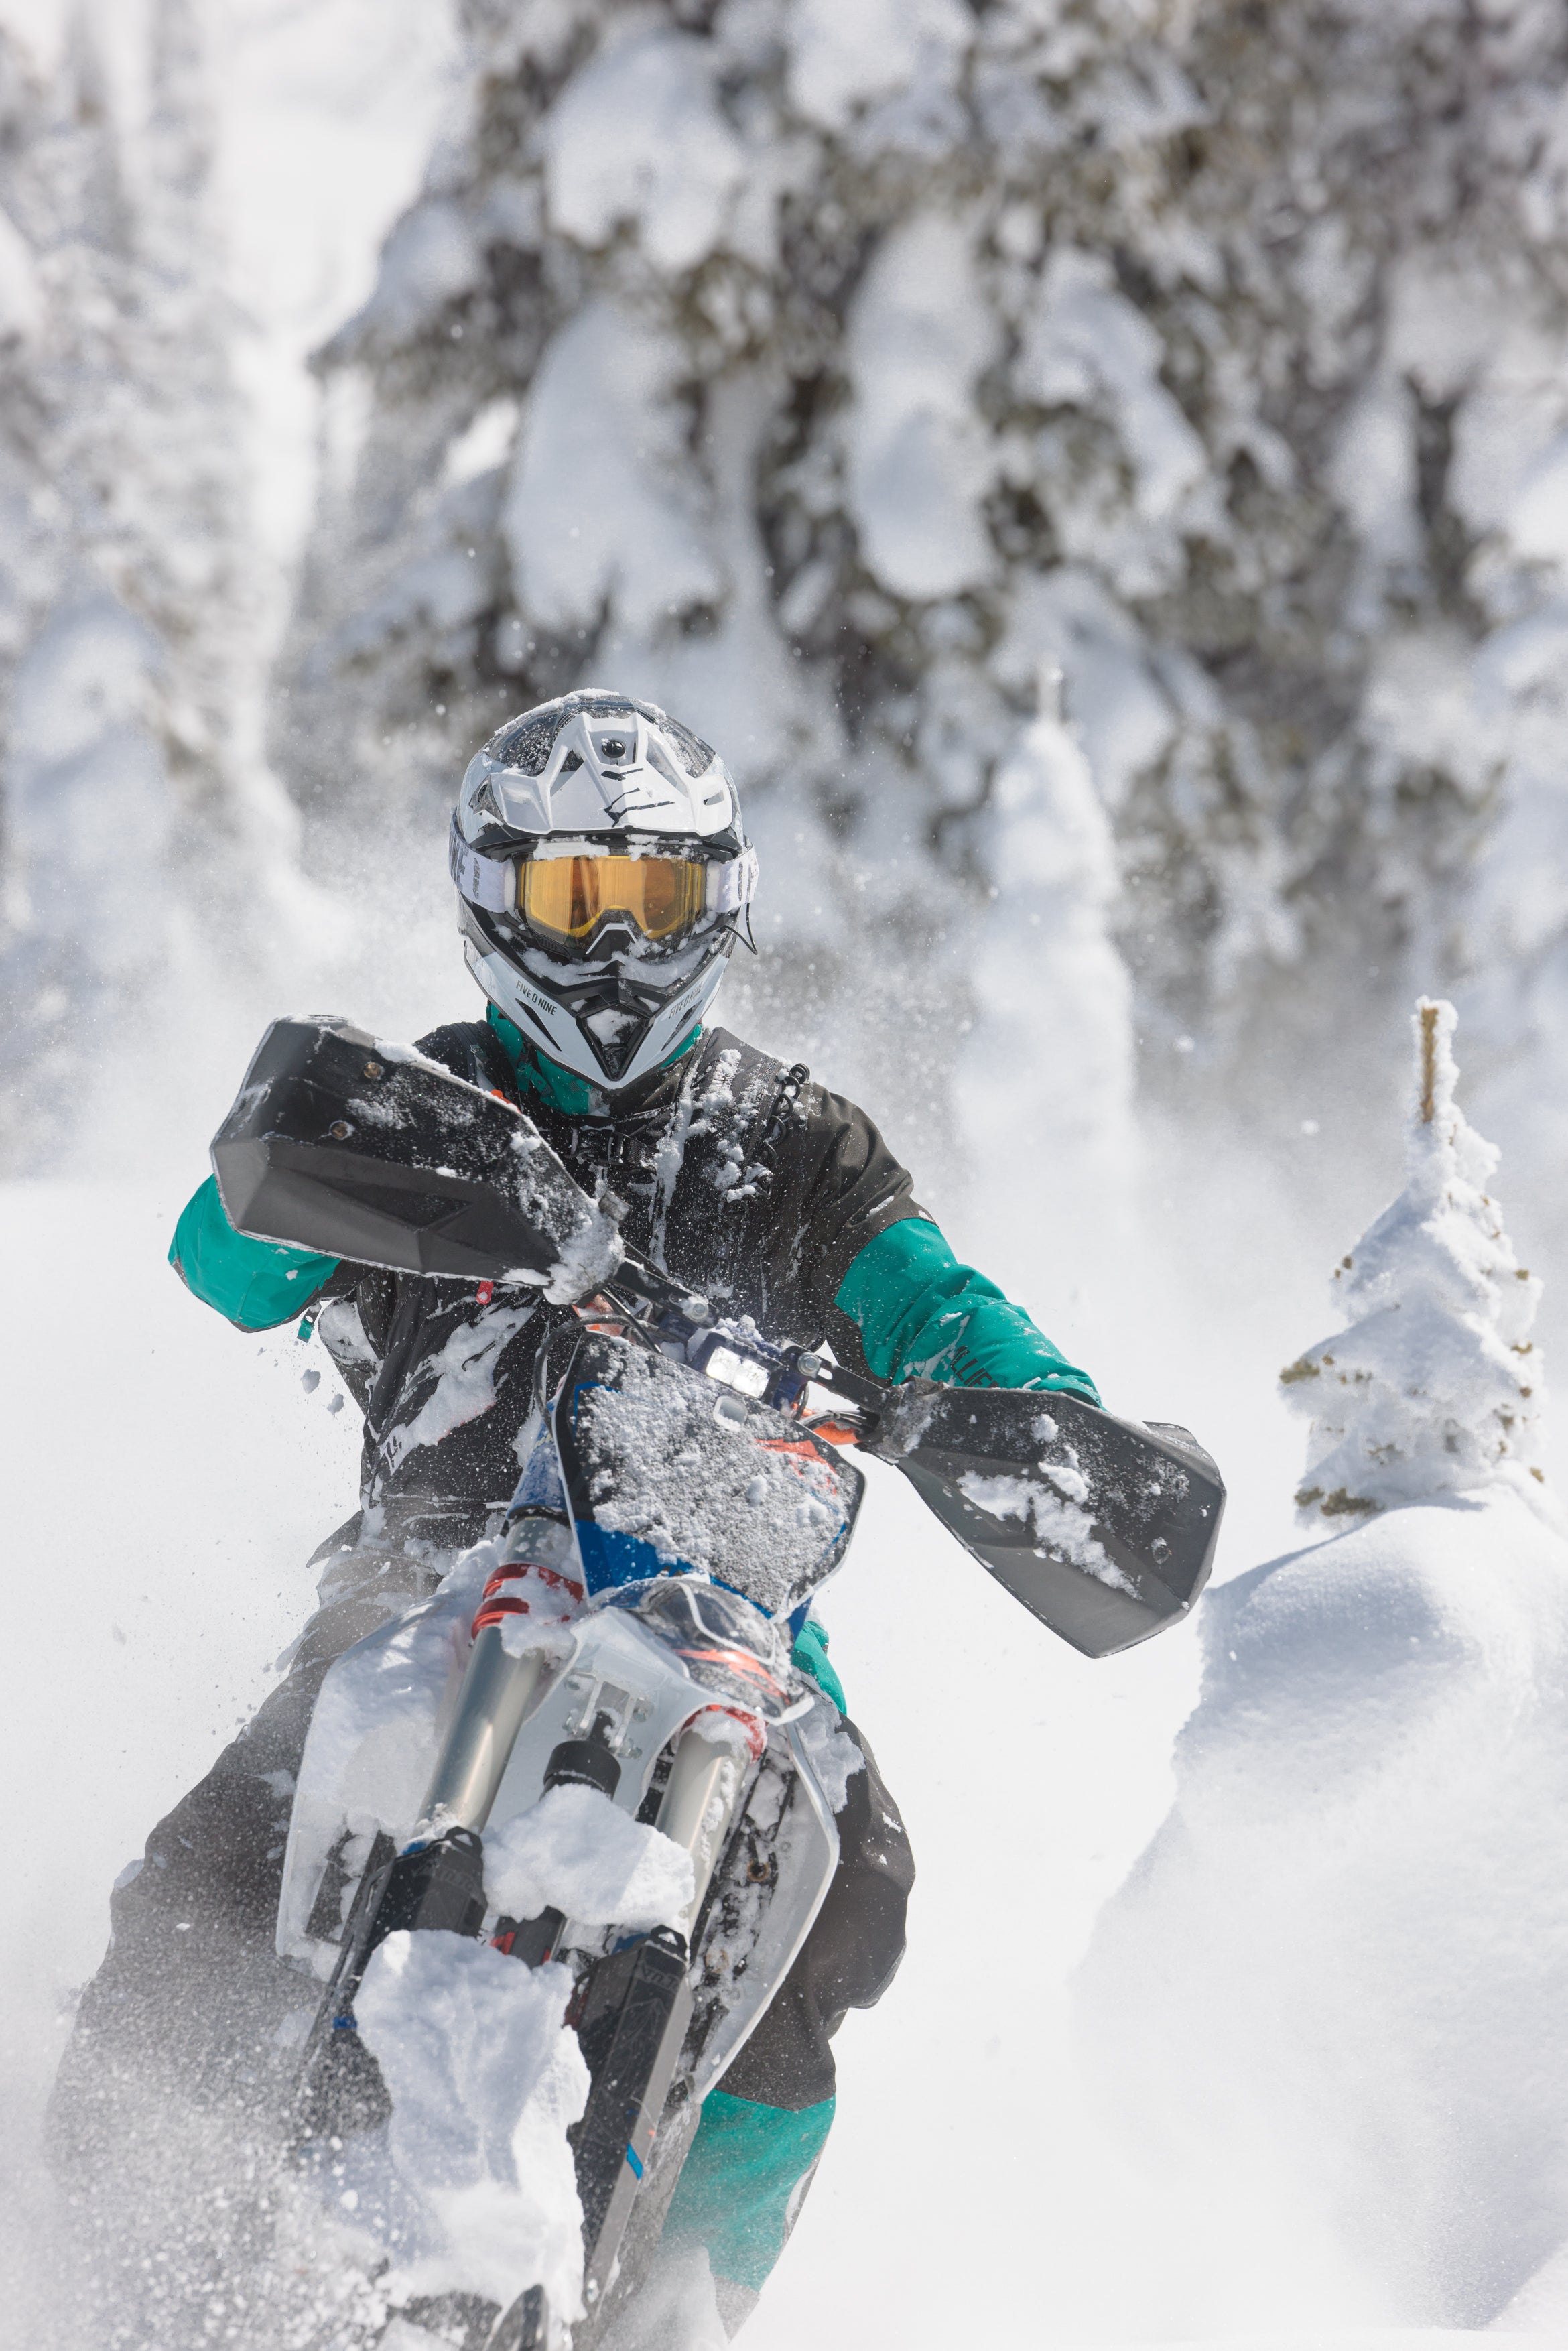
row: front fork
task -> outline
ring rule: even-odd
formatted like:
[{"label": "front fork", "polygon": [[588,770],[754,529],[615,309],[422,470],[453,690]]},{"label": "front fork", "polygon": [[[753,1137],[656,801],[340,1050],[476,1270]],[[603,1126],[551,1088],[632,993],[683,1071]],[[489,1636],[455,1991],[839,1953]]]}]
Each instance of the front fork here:
[{"label": "front fork", "polygon": [[458,1828],[478,1834],[488,1819],[516,1740],[547,1667],[548,1656],[541,1648],[513,1656],[504,1646],[503,1625],[509,1617],[525,1616],[537,1623],[567,1622],[582,1604],[584,1590],[570,1572],[575,1563],[570,1531],[563,1519],[540,1512],[522,1516],[508,1529],[499,1563],[487,1581],[473,1626],[473,1643],[458,1699],[423,1799],[415,1841],[427,1841]]},{"label": "front fork", "polygon": [[[529,1515],[512,1526],[474,1622],[472,1645],[457,1702],[426,1790],[414,1835],[401,1853],[378,1837],[349,1914],[335,1966],[307,2044],[296,2109],[297,2126],[307,2137],[332,2129],[361,2127],[385,2116],[385,2090],[358,2040],[353,2005],[374,1949],[394,1931],[440,1929],[477,1936],[486,1915],[481,1835],[517,1736],[545,1671],[548,1657],[540,1649],[515,1656],[505,1648],[501,1625],[513,1614],[565,1616],[580,1603],[583,1590],[561,1571],[571,1551],[570,1531],[555,1518]],[[526,1583],[535,1595],[525,1599],[517,1588]]]},{"label": "front fork", "polygon": [[[414,1836],[401,1853],[373,1852],[349,1916],[337,1961],[307,2047],[298,2114],[306,2136],[376,2120],[385,2097],[357,2039],[353,2007],[369,1959],[380,1943],[395,1931],[440,1929],[477,1936],[486,1917],[482,1836],[515,1745],[549,1663],[543,1648],[514,1655],[505,1647],[501,1625],[513,1614],[562,1622],[580,1606],[583,1592],[566,1572],[572,1552],[570,1530],[559,1518],[529,1513],[509,1530],[500,1562],[486,1584],[458,1698],[427,1787]],[[644,2053],[653,2064],[633,2105],[646,2113],[650,2144],[685,2027],[673,2031],[693,1928],[735,1822],[747,1774],[733,1740],[719,1744],[701,1734],[695,1716],[677,1743],[655,1825],[693,1857],[694,1892],[678,1917],[648,1942],[649,1987],[631,2005],[643,2016],[632,2074],[642,2074]],[[558,1745],[545,1771],[545,1787],[574,1782],[595,1785],[613,1798],[622,1768],[607,1744],[591,1737]],[[567,1922],[547,1913],[548,1928],[524,1943],[531,1956],[545,1957]],[[630,2116],[627,2066],[618,2063],[606,2070],[615,2077],[622,2112]],[[621,2140],[635,2181],[643,2176],[631,2127]],[[762,1746],[760,1729],[738,1720],[756,1761]],[[648,1994],[664,2020],[653,2032]],[[586,2140],[594,2108],[592,2100],[580,2129]]]},{"label": "front fork", "polygon": [[[500,1564],[490,1578],[475,1622],[473,1645],[458,1699],[425,1793],[414,1842],[401,1860],[457,1836],[464,1855],[476,1845],[547,1666],[541,1649],[514,1656],[503,1646],[502,1624],[509,1614],[565,1623],[581,1604],[583,1590],[566,1572],[573,1558],[570,1532],[564,1520],[538,1513],[522,1517],[509,1532]],[[695,1717],[677,1744],[655,1825],[693,1856],[695,1892],[674,1925],[687,1941],[732,1827],[745,1775],[735,1750],[742,1738],[758,1761],[763,1735],[748,1717],[734,1717],[735,1737],[721,1744],[699,1734]],[[546,1768],[545,1786],[586,1782],[613,1797],[619,1785],[620,1761],[591,1729],[588,1738],[558,1746]],[[725,1715],[730,1709],[703,1707],[697,1713]]]}]

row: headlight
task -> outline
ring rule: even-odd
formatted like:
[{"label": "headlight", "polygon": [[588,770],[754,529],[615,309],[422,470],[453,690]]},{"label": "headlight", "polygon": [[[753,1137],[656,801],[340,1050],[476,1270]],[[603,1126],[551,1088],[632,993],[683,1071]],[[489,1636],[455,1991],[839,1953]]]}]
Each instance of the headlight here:
[{"label": "headlight", "polygon": [[709,1349],[702,1366],[706,1375],[749,1396],[761,1397],[768,1392],[771,1375],[768,1365],[742,1355],[732,1348],[719,1344]]}]

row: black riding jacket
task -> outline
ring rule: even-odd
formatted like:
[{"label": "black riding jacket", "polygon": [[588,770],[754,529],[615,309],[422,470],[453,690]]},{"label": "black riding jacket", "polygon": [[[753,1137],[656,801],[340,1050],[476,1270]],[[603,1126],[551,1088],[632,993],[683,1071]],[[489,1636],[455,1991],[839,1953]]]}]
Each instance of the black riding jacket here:
[{"label": "black riding jacket", "polygon": [[[722,1029],[711,1030],[632,1107],[603,1117],[569,1116],[520,1088],[516,1065],[486,1023],[443,1027],[420,1040],[420,1049],[460,1076],[519,1103],[589,1191],[607,1185],[630,1204],[622,1233],[638,1252],[727,1311],[750,1315],[770,1338],[831,1346],[840,1363],[866,1370],[860,1329],[833,1301],[850,1265],[870,1240],[895,1221],[922,1216],[906,1173],[862,1110]],[[365,1412],[362,1501],[370,1508],[415,1495],[471,1505],[505,1503],[520,1473],[516,1441],[531,1407],[536,1354],[553,1318],[534,1294],[341,1264],[323,1287],[317,1328]]]}]

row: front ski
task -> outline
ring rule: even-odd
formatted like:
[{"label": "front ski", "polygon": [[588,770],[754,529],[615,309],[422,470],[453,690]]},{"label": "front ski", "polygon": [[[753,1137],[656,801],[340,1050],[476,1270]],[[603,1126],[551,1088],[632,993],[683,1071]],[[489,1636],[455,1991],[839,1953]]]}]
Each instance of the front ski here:
[{"label": "front ski", "polygon": [[659,1928],[626,1952],[615,1954],[597,1970],[577,2029],[594,2079],[586,2110],[574,2134],[578,2189],[584,2214],[585,2300],[591,2319],[613,2280],[620,2247],[652,2154],[653,2144],[691,2018],[694,2001],[688,1980],[685,1938],[671,1928]]}]

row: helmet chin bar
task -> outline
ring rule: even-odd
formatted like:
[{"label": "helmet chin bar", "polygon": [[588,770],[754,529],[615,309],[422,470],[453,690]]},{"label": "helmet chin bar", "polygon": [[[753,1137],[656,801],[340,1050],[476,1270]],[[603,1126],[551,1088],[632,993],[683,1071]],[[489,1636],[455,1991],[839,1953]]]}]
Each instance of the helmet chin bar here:
[{"label": "helmet chin bar", "polygon": [[[608,1093],[619,1092],[655,1071],[705,1015],[724,977],[730,942],[727,938],[711,960],[656,1002],[657,990],[640,988],[622,972],[563,992],[570,1003],[555,1001],[465,923],[463,945],[471,973],[486,995],[517,1027],[525,1038],[553,1061]],[[606,1009],[643,1015],[611,1044],[600,1040],[583,1022]]]}]

